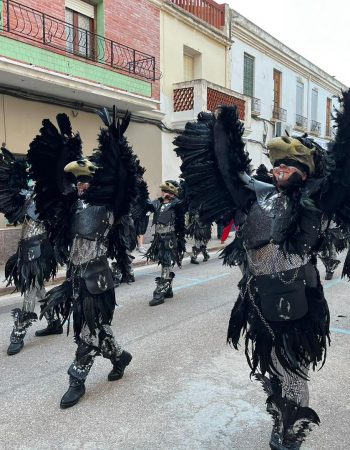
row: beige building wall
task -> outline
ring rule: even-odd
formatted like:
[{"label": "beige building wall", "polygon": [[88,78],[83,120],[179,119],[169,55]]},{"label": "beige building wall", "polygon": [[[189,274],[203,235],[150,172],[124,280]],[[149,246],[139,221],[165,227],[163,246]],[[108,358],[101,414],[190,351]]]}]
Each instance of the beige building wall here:
[{"label": "beige building wall", "polygon": [[185,81],[184,76],[185,70],[185,60],[184,55],[191,55],[194,59],[194,79],[198,79],[202,78],[225,87],[227,80],[227,56],[228,48],[219,40],[215,40],[211,37],[204,34],[198,27],[194,20],[191,24],[183,22],[178,18],[173,16],[166,12],[162,12],[161,19],[161,64],[163,76],[161,80],[161,90],[163,95],[172,98],[172,87],[173,83]]},{"label": "beige building wall", "polygon": [[[190,19],[188,13],[182,21],[180,13],[172,13],[168,10],[161,10],[161,70],[162,74],[161,83],[161,110],[165,115],[164,122],[172,129],[174,125],[172,121],[173,109],[173,84],[191,79],[204,79],[227,88],[229,84],[228,72],[229,62],[229,49],[226,41],[210,30],[207,34],[203,30],[203,25],[199,25],[196,20]],[[179,166],[180,162],[173,150],[172,142],[176,135],[163,132],[162,159],[162,167],[163,179],[177,179],[180,172]],[[193,69],[188,57],[193,57]]]},{"label": "beige building wall", "polygon": [[[0,94],[0,143],[4,143],[14,153],[26,154],[30,143],[39,131],[43,118],[49,118],[54,124],[57,113],[65,112],[71,120],[73,131],[79,131],[82,139],[84,153],[90,155],[93,149],[97,147],[97,136],[102,123],[97,114],[86,112],[38,102],[30,101]],[[145,178],[148,183],[151,196],[156,195],[161,179],[161,132],[156,126],[131,122],[126,133],[128,139],[146,170]],[[4,216],[0,213],[0,229],[8,229]]]}]

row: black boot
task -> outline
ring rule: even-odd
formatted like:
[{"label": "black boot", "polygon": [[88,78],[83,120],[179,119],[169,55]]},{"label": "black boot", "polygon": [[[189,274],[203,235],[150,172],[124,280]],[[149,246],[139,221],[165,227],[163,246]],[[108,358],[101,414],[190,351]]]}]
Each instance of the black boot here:
[{"label": "black boot", "polygon": [[175,276],[175,274],[174,272],[170,272],[169,277],[170,277],[169,280],[170,281],[169,286],[165,293],[164,297],[167,298],[173,298],[172,282]]},{"label": "black boot", "polygon": [[170,274],[170,278],[166,279],[159,277],[156,278],[156,282],[157,286],[153,293],[153,297],[151,301],[149,303],[150,306],[155,306],[159,305],[163,303],[165,298],[172,298],[173,296],[172,285],[171,287],[172,280],[175,276],[175,275],[172,271]]},{"label": "black boot", "polygon": [[331,280],[333,277],[333,272],[327,271],[325,276],[325,280]]},{"label": "black boot", "polygon": [[10,344],[7,350],[7,354],[10,356],[14,355],[20,352],[24,345],[24,336],[25,338],[27,328],[30,327],[33,322],[37,320],[37,315],[33,312],[28,312],[24,311],[19,308],[15,308],[12,312],[14,323],[13,329],[10,338]]},{"label": "black boot", "polygon": [[308,433],[312,430],[312,425],[319,425],[320,421],[318,416],[315,411],[308,407],[301,406],[286,397],[282,397],[279,395],[273,394],[267,398],[267,411],[272,415],[274,423],[270,441],[270,448],[274,450],[299,450]]},{"label": "black boot", "polygon": [[201,247],[201,251],[203,255],[203,262],[205,262],[209,260],[210,256],[207,250],[207,249],[206,245],[202,245]]},{"label": "black boot", "polygon": [[70,376],[69,383],[69,388],[65,394],[63,396],[60,403],[60,407],[63,409],[69,408],[75,405],[85,393],[85,383],[83,380],[79,380],[76,378],[72,376]]},{"label": "black boot", "polygon": [[120,356],[114,360],[112,361],[113,365],[113,369],[112,370],[108,375],[108,380],[111,381],[115,381],[120,379],[123,377],[125,369],[128,366],[132,359],[132,355],[126,351],[124,350]]},{"label": "black boot", "polygon": [[153,293],[153,297],[151,301],[149,303],[150,306],[155,306],[164,303],[165,295],[166,290],[164,286],[165,281],[164,279],[160,277],[156,277],[155,282],[156,280],[156,288]]},{"label": "black boot", "polygon": [[199,264],[199,262],[197,260],[198,255],[200,251],[196,246],[193,246],[192,248],[192,252],[191,261],[189,261],[193,264]]},{"label": "black boot", "polygon": [[48,323],[47,327],[41,330],[37,330],[35,333],[36,336],[41,337],[50,335],[61,334],[63,333],[63,328],[59,319],[57,319],[52,322]]},{"label": "black boot", "polygon": [[25,329],[23,336],[18,334],[13,330],[10,337],[10,344],[7,350],[7,353],[9,356],[14,355],[20,352],[24,345],[24,343]]}]

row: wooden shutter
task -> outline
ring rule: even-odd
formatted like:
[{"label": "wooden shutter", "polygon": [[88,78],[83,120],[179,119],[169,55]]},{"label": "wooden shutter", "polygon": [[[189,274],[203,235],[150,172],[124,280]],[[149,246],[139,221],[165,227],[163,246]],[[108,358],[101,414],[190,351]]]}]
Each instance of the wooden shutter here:
[{"label": "wooden shutter", "polygon": [[244,67],[243,88],[243,94],[251,97],[254,97],[254,66],[255,58],[245,53],[244,54]]}]

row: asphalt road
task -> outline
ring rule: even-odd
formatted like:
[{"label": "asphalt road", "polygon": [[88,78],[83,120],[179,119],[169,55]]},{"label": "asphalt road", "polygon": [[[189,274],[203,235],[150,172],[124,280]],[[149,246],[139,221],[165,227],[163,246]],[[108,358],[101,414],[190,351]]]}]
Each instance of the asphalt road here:
[{"label": "asphalt road", "polygon": [[[147,305],[154,288],[154,278],[158,273],[156,266],[142,267],[136,271],[137,283],[117,288],[118,306],[112,327],[122,346],[133,354],[133,359],[121,381],[107,382],[107,375],[111,367],[109,360],[97,358],[86,383],[86,394],[77,406],[67,410],[60,410],[59,402],[68,385],[67,369],[74,355],[75,347],[72,336],[63,335],[40,338],[34,336],[35,330],[42,327],[43,323],[36,323],[29,330],[24,348],[20,354],[10,357],[6,355],[11,325],[10,309],[21,303],[17,296],[1,297],[0,305],[0,449],[135,450],[267,450],[271,426],[271,421],[265,410],[265,396],[259,384],[249,379],[249,370],[242,350],[234,351],[226,345],[226,328],[231,309],[238,292],[236,286],[240,276],[239,269],[224,268],[214,254],[210,261],[197,267],[186,262],[181,270],[177,270],[174,285],[175,296],[163,305],[151,308]],[[332,315],[332,342],[325,367],[319,372],[313,373],[310,385],[311,405],[319,414],[322,425],[313,431],[303,449],[308,450],[346,450],[350,448],[350,397],[349,380],[350,308],[350,285],[340,279],[340,268],[333,280],[324,284]]]}]

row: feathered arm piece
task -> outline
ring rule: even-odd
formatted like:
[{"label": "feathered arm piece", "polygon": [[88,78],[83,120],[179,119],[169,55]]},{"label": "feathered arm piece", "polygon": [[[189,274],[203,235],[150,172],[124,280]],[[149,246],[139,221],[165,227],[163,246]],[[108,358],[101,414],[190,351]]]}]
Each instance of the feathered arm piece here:
[{"label": "feathered arm piece", "polygon": [[202,223],[210,223],[223,217],[228,220],[231,218],[235,209],[244,207],[247,199],[247,193],[238,177],[238,172],[249,170],[249,160],[244,150],[244,144],[242,140],[243,127],[238,118],[236,107],[221,107],[217,120],[213,114],[200,113],[196,123],[187,123],[184,132],[173,141],[176,146],[175,151],[182,160],[181,171],[186,183],[186,195],[192,209],[199,209]]},{"label": "feathered arm piece", "polygon": [[[339,99],[341,107],[336,113],[334,119],[336,123],[336,132],[335,139],[329,144],[328,153],[328,159],[330,160],[329,169],[329,173],[326,179],[320,199],[318,207],[330,217],[334,217],[335,222],[339,225],[346,227],[350,225],[350,181],[349,177],[350,169],[350,90],[342,93],[343,97]],[[348,252],[343,269],[342,276],[347,276],[350,280],[350,253]]]},{"label": "feathered arm piece", "polygon": [[144,169],[140,165],[140,174],[137,180],[137,196],[135,201],[132,206],[132,217],[135,225],[135,229],[138,230],[145,227],[147,222],[147,214],[150,209],[149,198],[149,194],[148,187],[146,182],[143,178]]},{"label": "feathered arm piece", "polygon": [[69,239],[68,237],[69,221],[76,196],[76,192],[73,187],[75,181],[73,174],[65,173],[63,169],[68,163],[82,158],[82,144],[79,134],[73,134],[69,119],[66,114],[58,114],[56,117],[58,128],[48,119],[43,120],[39,133],[31,143],[28,153],[28,161],[31,167],[30,176],[35,182],[34,190],[37,210],[39,214],[39,218],[44,221],[50,238],[54,245],[57,259],[61,263],[65,262],[68,252]]},{"label": "feathered arm piece", "polygon": [[339,99],[341,107],[341,109],[337,110],[334,119],[336,123],[336,132],[335,139],[329,144],[328,151],[329,171],[320,201],[319,207],[330,217],[335,213],[336,222],[350,224],[350,181],[349,177],[350,169],[350,90],[343,92],[343,97]]},{"label": "feathered arm piece", "polygon": [[21,194],[21,190],[29,190],[28,181],[27,164],[25,159],[16,159],[11,152],[4,147],[1,147],[0,160],[0,212],[4,214],[7,220],[11,223],[15,225],[23,221],[25,210],[25,195]]},{"label": "feathered arm piece", "polygon": [[113,211],[115,219],[129,213],[131,205],[137,195],[137,190],[136,181],[138,177],[139,165],[136,156],[124,135],[130,120],[130,114],[126,113],[123,119],[116,119],[116,111],[114,106],[112,118],[109,114],[107,109],[105,108],[98,112],[106,127],[100,131],[99,138],[99,146],[90,159],[100,168],[97,169],[92,182],[84,197],[89,203],[97,205],[105,205]]}]

